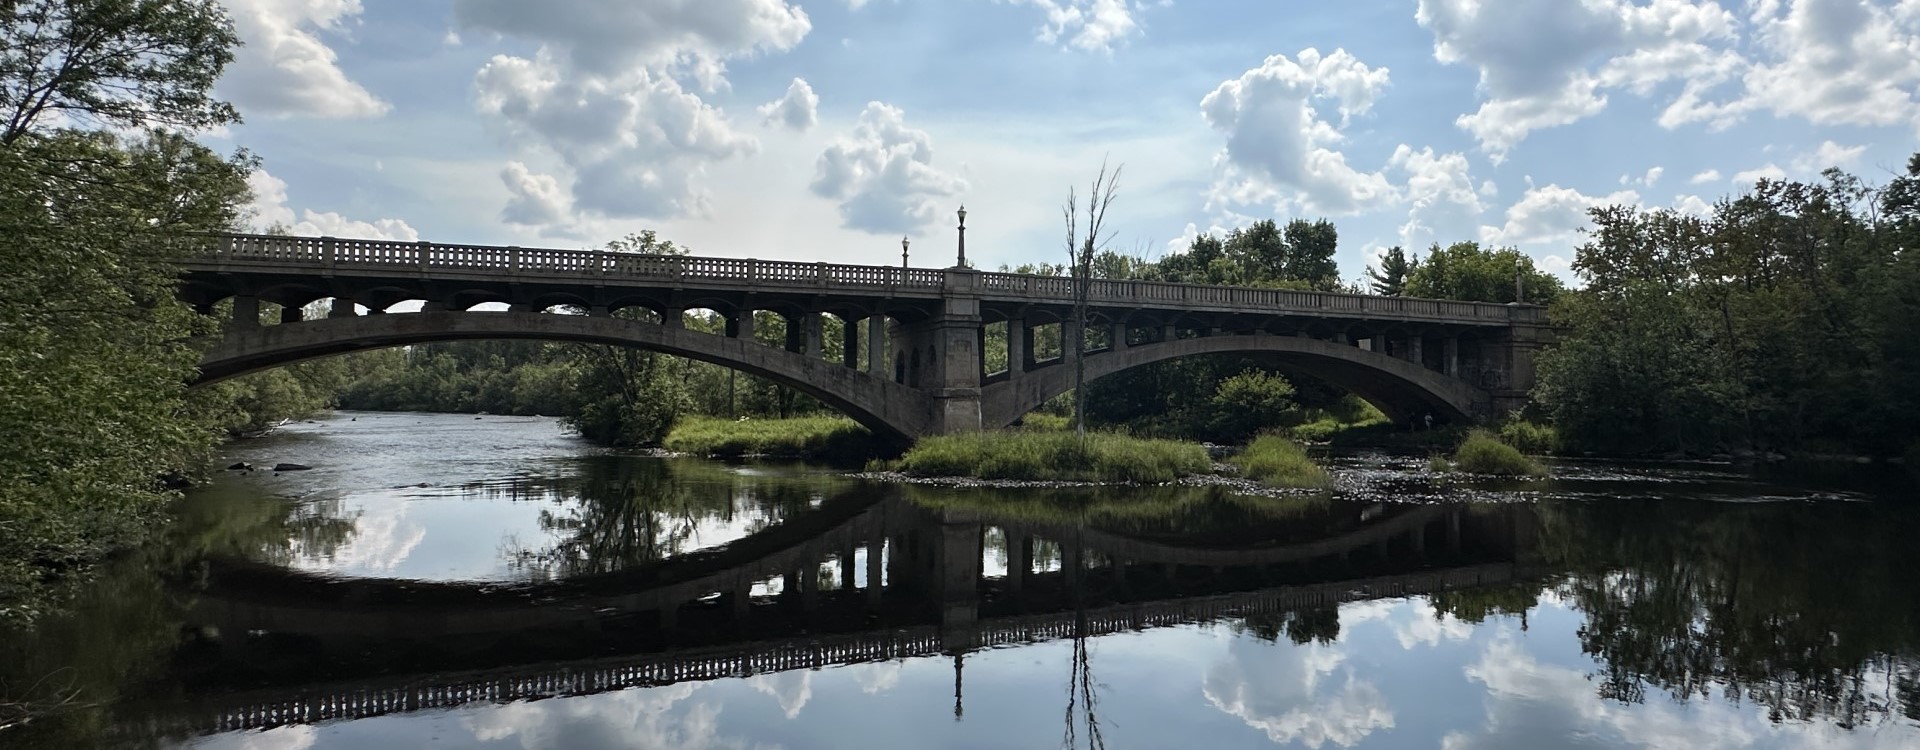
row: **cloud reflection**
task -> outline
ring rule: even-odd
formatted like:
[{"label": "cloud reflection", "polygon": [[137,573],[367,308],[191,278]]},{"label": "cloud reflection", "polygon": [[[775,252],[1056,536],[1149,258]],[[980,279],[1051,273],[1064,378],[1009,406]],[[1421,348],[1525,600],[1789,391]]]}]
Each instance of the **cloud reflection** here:
[{"label": "cloud reflection", "polygon": [[1379,690],[1372,683],[1358,678],[1345,662],[1345,653],[1340,646],[1269,644],[1246,638],[1236,638],[1228,644],[1228,656],[1210,668],[1203,685],[1203,693],[1214,707],[1262,731],[1275,743],[1286,744],[1297,742],[1314,749],[1330,742],[1341,747],[1352,747],[1377,729],[1392,729],[1395,719]]}]

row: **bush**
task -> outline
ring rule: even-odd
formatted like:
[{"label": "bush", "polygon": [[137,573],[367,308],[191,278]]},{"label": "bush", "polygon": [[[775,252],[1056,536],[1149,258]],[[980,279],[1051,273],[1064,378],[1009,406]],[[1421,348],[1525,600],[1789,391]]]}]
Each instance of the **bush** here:
[{"label": "bush", "polygon": [[1536,476],[1546,474],[1543,466],[1511,446],[1504,443],[1492,432],[1485,429],[1473,429],[1455,452],[1454,463],[1460,470],[1473,473],[1515,476]]},{"label": "bush", "polygon": [[1439,454],[1433,454],[1429,456],[1427,463],[1427,471],[1431,473],[1444,473],[1452,470],[1452,466],[1445,457]]},{"label": "bush", "polygon": [[1295,404],[1295,389],[1287,379],[1280,375],[1250,369],[1219,382],[1209,404],[1212,437],[1224,442],[1237,443],[1250,437],[1262,430],[1299,422],[1301,416]]},{"label": "bush", "polygon": [[835,414],[781,419],[744,419],[736,421],[722,418],[696,417],[684,419],[672,429],[661,445],[667,450],[701,456],[732,457],[755,455],[816,459],[860,459],[872,454],[878,446],[875,436],[863,426],[845,417]]},{"label": "bush", "polygon": [[923,439],[890,467],[905,473],[922,476],[970,477],[987,479],[1162,483],[1184,476],[1207,473],[1212,467],[1206,451],[1199,445],[1163,440],[1143,439],[1109,433],[1089,433],[1083,443],[1071,432],[1037,431],[996,431],[927,437]]},{"label": "bush", "polygon": [[1557,432],[1552,426],[1531,422],[1516,416],[1509,419],[1501,425],[1499,433],[1500,439],[1525,454],[1534,455],[1550,454],[1559,451],[1559,442]]},{"label": "bush", "polygon": [[1325,470],[1312,462],[1301,445],[1279,435],[1264,435],[1255,439],[1244,449],[1229,460],[1244,476],[1272,486],[1303,488],[1323,488],[1331,485],[1331,479]]},{"label": "bush", "polygon": [[1045,413],[1036,411],[1025,415],[1021,421],[1021,425],[1024,429],[1033,430],[1045,430],[1058,431],[1071,429],[1072,423],[1071,417],[1065,415]]}]

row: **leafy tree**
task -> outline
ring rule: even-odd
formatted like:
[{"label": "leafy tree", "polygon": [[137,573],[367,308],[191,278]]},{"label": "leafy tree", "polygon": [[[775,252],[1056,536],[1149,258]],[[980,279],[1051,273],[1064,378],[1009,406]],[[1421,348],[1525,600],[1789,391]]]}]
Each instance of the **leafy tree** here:
[{"label": "leafy tree", "polygon": [[222,6],[212,0],[18,0],[6,4],[0,14],[0,109],[8,118],[0,134],[0,145],[11,146],[53,117],[114,128],[174,127],[204,129],[240,121],[232,105],[213,98],[210,91],[240,43]]},{"label": "leafy tree", "polygon": [[1382,257],[1378,268],[1369,267],[1366,272],[1373,293],[1388,296],[1402,296],[1408,279],[1418,265],[1417,258],[1410,259],[1401,247],[1396,245],[1388,249]]},{"label": "leafy tree", "polygon": [[1214,425],[1214,434],[1223,439],[1237,443],[1246,440],[1262,430],[1297,422],[1297,405],[1294,400],[1295,390],[1287,379],[1279,375],[1256,369],[1249,369],[1219,382],[1210,401],[1212,412],[1209,421]]},{"label": "leafy tree", "polygon": [[1436,243],[1430,249],[1425,259],[1410,268],[1401,291],[1405,296],[1483,302],[1508,303],[1517,301],[1515,284],[1517,273],[1523,283],[1526,303],[1549,304],[1564,290],[1564,285],[1556,276],[1537,270],[1531,257],[1513,248],[1487,249],[1471,241],[1456,243],[1443,248]]}]

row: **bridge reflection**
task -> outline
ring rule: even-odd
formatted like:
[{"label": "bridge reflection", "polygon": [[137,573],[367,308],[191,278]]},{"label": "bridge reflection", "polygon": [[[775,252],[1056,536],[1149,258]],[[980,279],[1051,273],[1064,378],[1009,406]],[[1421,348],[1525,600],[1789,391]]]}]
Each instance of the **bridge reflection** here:
[{"label": "bridge reflection", "polygon": [[[855,485],[742,540],[614,573],[530,586],[331,580],[264,566],[224,563],[214,566],[189,620],[196,639],[175,668],[187,695],[142,706],[150,732],[192,734],[362,717],[487,701],[511,701],[922,656],[955,656],[956,711],[960,711],[960,656],[977,649],[1219,620],[1269,620],[1283,613],[1312,612],[1335,623],[1339,603],[1505,584],[1533,578],[1536,523],[1531,506],[1379,505],[1209,496],[1199,504],[1146,512],[1063,503],[1013,506],[963,492]],[[1164,533],[1175,517],[1181,533]]]}]

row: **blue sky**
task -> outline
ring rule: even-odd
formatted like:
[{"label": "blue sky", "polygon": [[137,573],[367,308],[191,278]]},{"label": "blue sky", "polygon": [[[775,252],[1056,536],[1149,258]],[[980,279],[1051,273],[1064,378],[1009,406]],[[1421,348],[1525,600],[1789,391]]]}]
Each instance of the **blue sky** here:
[{"label": "blue sky", "polygon": [[969,259],[982,266],[1065,259],[1059,210],[1070,186],[1084,190],[1104,159],[1124,166],[1110,247],[1152,256],[1184,249],[1187,237],[1263,219],[1329,218],[1339,226],[1341,274],[1354,279],[1382,247],[1473,240],[1519,247],[1565,275],[1589,205],[1623,203],[1698,212],[1761,175],[1807,179],[1836,164],[1878,183],[1907,161],[1920,119],[1920,0],[1408,0],[1347,3],[1276,0],[435,0],[226,0],[246,46],[218,87],[247,120],[206,140],[257,153],[255,222],[310,234],[579,248],[648,228],[706,255],[897,264],[902,236],[912,237],[915,266],[952,264],[956,208],[968,206]]}]

